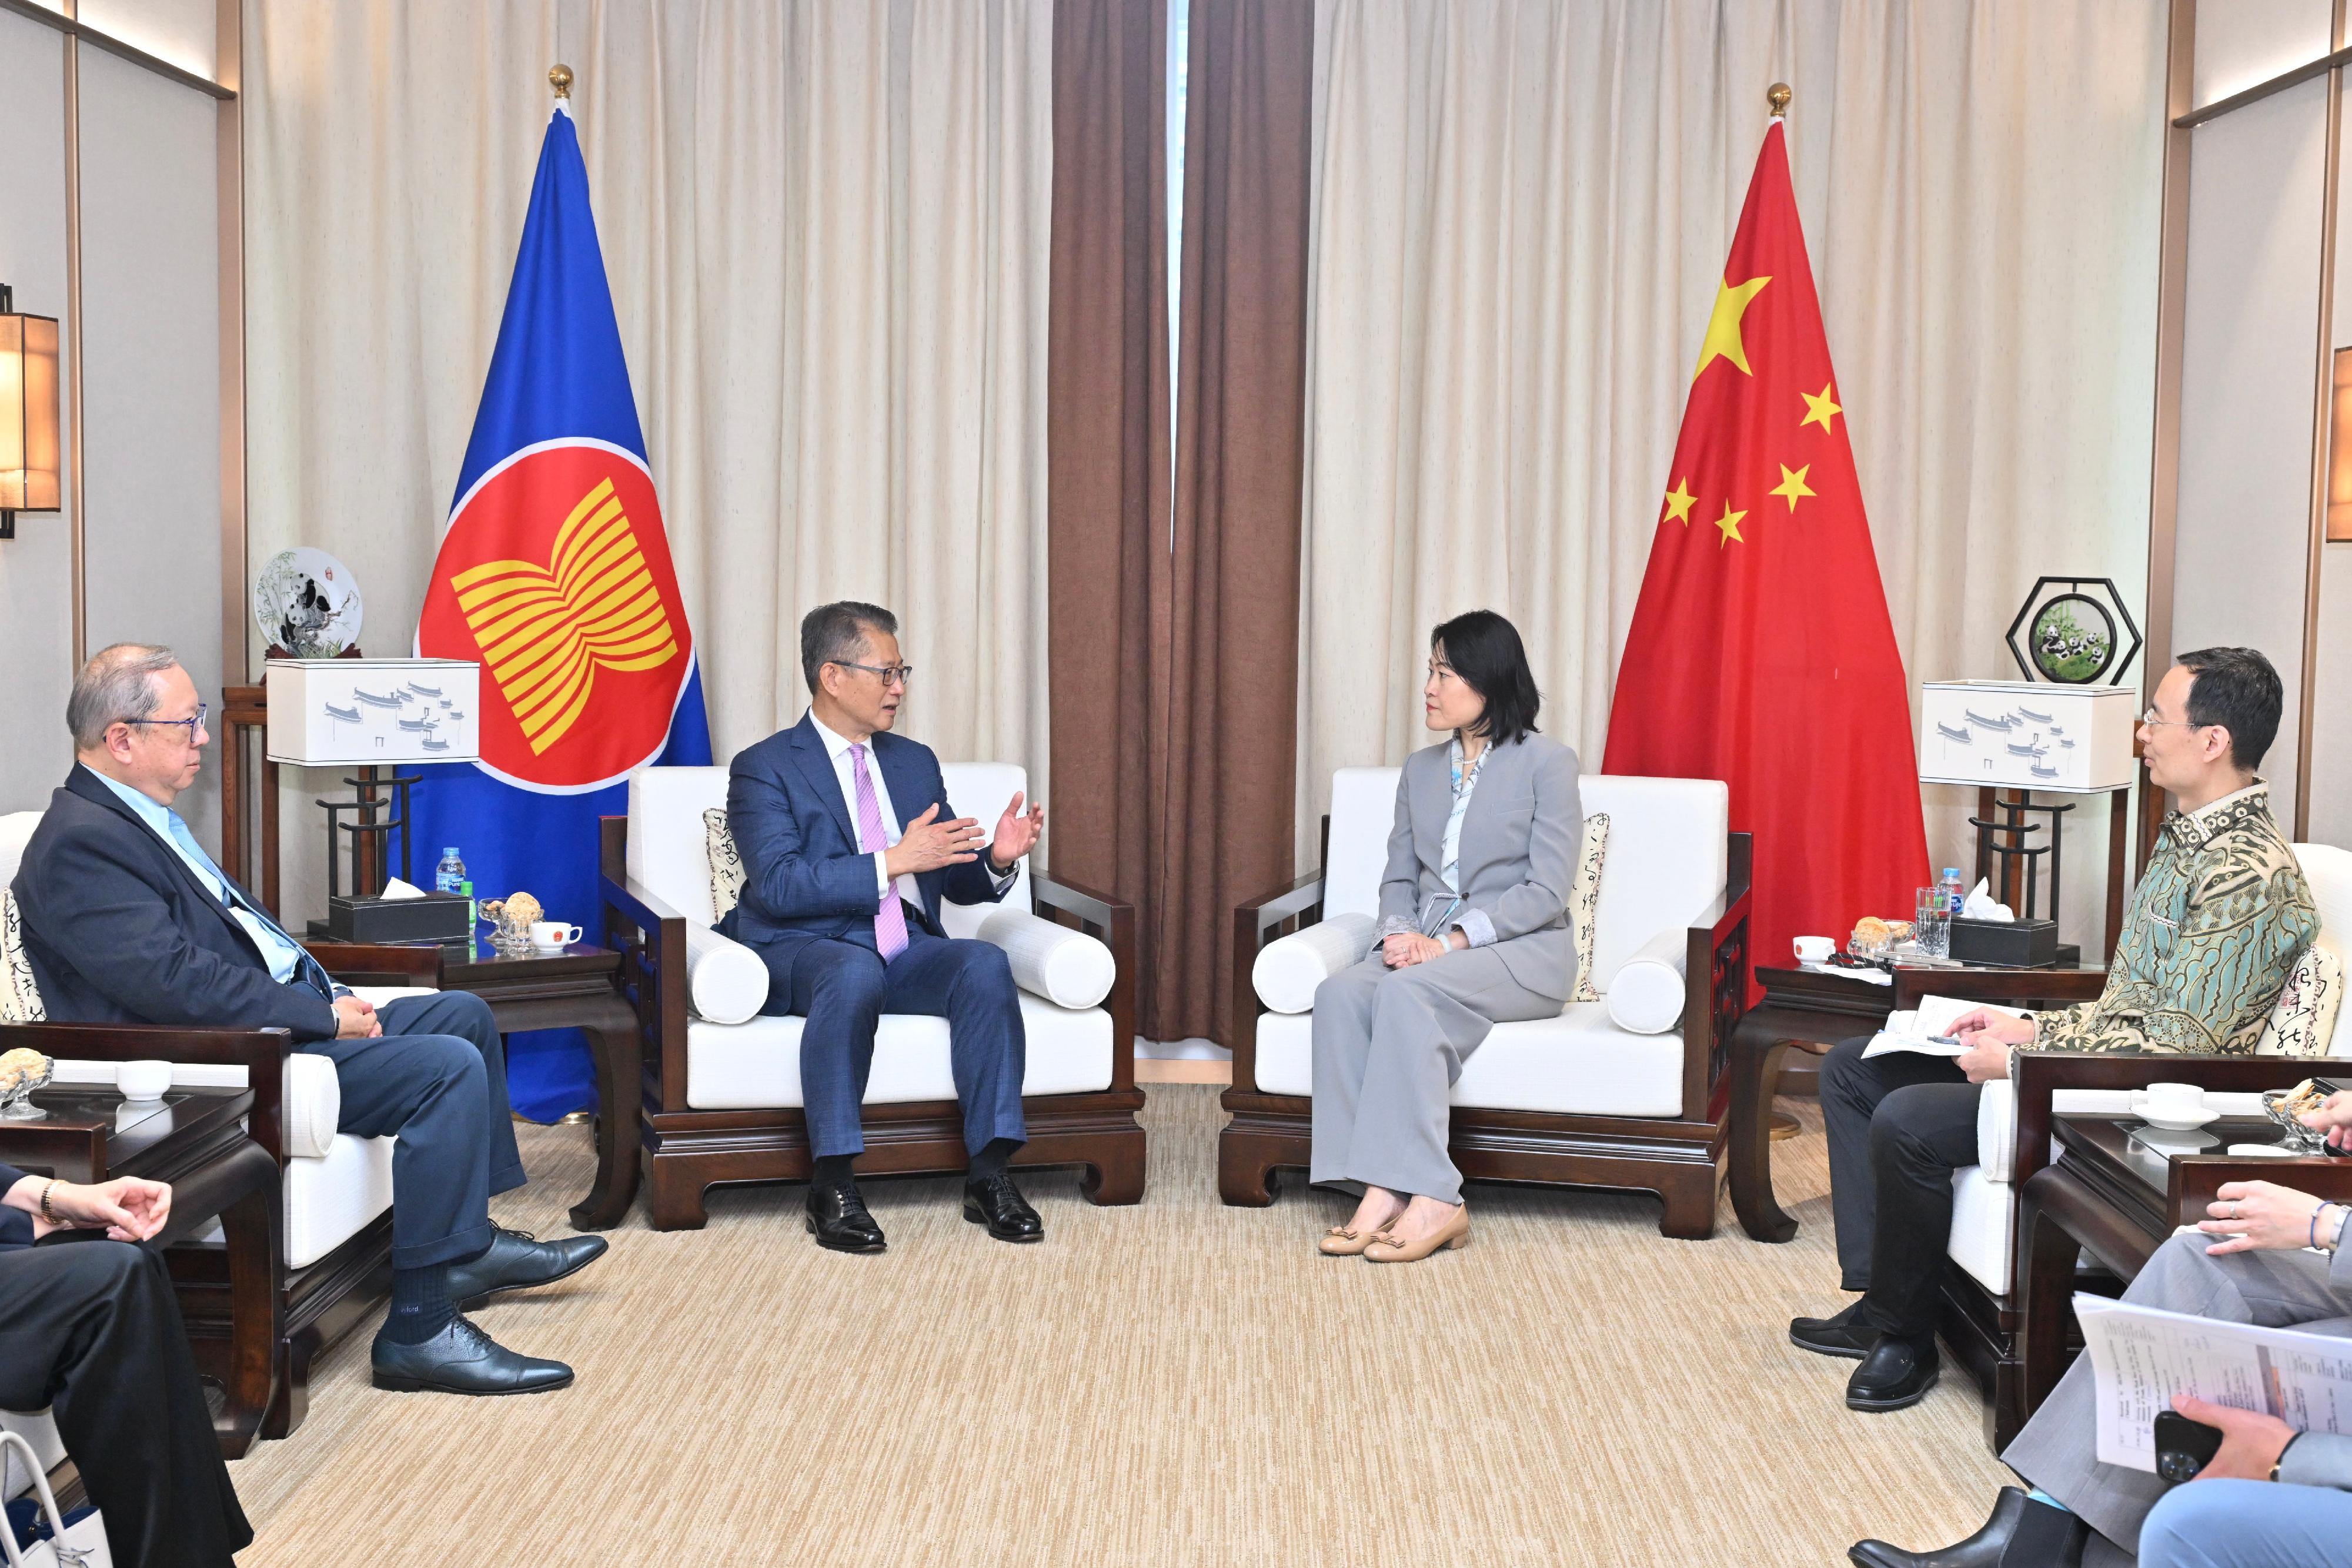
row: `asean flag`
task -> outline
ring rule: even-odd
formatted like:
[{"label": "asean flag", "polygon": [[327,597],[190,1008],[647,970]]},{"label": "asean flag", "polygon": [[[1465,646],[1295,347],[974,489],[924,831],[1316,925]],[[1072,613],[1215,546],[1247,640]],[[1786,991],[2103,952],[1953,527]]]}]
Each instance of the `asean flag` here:
[{"label": "asean flag", "polygon": [[1750,956],[1756,963],[1789,966],[1795,935],[1844,936],[1862,915],[1906,918],[1928,869],[1906,679],[1874,555],[1840,394],[1793,194],[1780,120],[1768,129],[1705,334],[1613,695],[1603,771],[1721,779],[1729,785],[1730,828],[1755,835]]},{"label": "asean flag", "polygon": [[[598,817],[625,810],[625,777],[646,764],[706,765],[711,755],[694,643],[665,533],[591,210],[584,162],[567,108],[559,102],[545,135],[500,329],[415,639],[419,655],[479,662],[480,762],[429,768],[414,793],[414,842],[428,866],[446,845],[458,847],[479,898],[530,891],[554,920],[579,924],[596,941]],[[543,1122],[593,1103],[593,1069],[577,1030],[509,1037],[509,1080],[516,1110]]]}]

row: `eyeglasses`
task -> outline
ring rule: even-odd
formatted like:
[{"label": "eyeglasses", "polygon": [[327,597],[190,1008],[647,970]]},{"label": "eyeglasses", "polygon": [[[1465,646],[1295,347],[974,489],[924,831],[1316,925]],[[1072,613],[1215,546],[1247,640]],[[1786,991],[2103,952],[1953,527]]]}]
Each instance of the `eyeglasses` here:
[{"label": "eyeglasses", "polygon": [[913,671],[913,665],[902,664],[887,666],[871,666],[846,661],[831,661],[843,667],[873,673],[882,679],[886,686],[896,684],[903,687],[909,683]]},{"label": "eyeglasses", "polygon": [[205,728],[208,707],[207,704],[200,703],[194,716],[188,718],[170,720],[142,719],[124,719],[118,721],[129,725],[183,727],[187,730],[187,746],[196,746],[196,735]]},{"label": "eyeglasses", "polygon": [[2141,725],[2149,727],[2171,727],[2196,729],[2213,727],[2198,725],[2188,721],[2173,721],[2161,718],[2152,706],[2146,709],[2140,718]]}]

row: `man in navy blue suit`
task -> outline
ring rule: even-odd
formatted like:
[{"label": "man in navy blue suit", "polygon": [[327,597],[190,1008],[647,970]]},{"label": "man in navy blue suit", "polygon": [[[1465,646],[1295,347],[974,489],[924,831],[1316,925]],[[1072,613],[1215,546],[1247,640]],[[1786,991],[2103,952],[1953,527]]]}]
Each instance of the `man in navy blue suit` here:
[{"label": "man in navy blue suit", "polygon": [[728,819],[747,876],[740,901],[719,929],[761,954],[772,975],[767,1013],[804,1018],[800,1051],[804,1113],[813,1157],[806,1226],[822,1248],[878,1253],[887,1243],[856,1186],[851,1163],[865,1147],[859,1116],[882,1013],[942,1016],[950,1024],[951,1063],[969,1157],[963,1216],[1006,1242],[1042,1240],[1043,1224],[1008,1175],[1009,1159],[1026,1139],[1021,1103],[1026,1041],[1016,990],[1003,950],[982,941],[949,938],[937,917],[941,898],[968,904],[1001,900],[1041,831],[1045,812],[1015,793],[992,834],[949,807],[939,763],[928,747],[890,734],[912,670],[901,661],[896,616],[877,605],[844,601],[812,611],[801,623],[802,663],[812,702],[801,722],[739,753],[730,767]]}]

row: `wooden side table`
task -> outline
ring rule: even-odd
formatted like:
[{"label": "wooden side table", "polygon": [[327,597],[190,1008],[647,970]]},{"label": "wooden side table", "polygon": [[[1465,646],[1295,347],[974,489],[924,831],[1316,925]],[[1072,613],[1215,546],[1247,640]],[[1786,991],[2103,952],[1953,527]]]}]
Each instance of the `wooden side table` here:
[{"label": "wooden side table", "polygon": [[1772,1103],[1782,1059],[1790,1046],[1818,1057],[1842,1040],[1882,1029],[1893,1005],[1895,988],[1849,976],[1801,968],[1758,966],[1753,972],[1767,995],[1743,1016],[1731,1040],[1729,1123],[1729,1184],[1736,1213],[1746,1234],[1761,1242],[1784,1242],[1795,1237],[1798,1223],[1778,1207],[1770,1185],[1770,1140]]},{"label": "wooden side table", "polygon": [[444,957],[442,988],[472,992],[488,1003],[501,1033],[577,1027],[588,1036],[595,1061],[599,1109],[595,1123],[599,1166],[590,1193],[569,1212],[572,1225],[582,1230],[609,1228],[627,1214],[639,1177],[643,1056],[638,1018],[621,990],[621,957],[614,951],[583,942],[556,952],[504,953],[478,941],[469,956]]},{"label": "wooden side table", "polygon": [[253,1443],[275,1392],[276,1349],[282,1309],[276,1283],[282,1249],[280,1177],[276,1159],[246,1135],[246,1120],[256,1104],[252,1089],[174,1088],[154,1103],[128,1103],[110,1086],[55,1086],[34,1092],[32,1103],[49,1113],[44,1121],[0,1122],[0,1162],[66,1181],[96,1184],[128,1176],[165,1182],[173,1186],[172,1213],[164,1230],[145,1245],[160,1249],[192,1239],[217,1217],[224,1232],[230,1327],[226,1343],[191,1335],[198,1366],[221,1380],[227,1398],[215,1423],[224,1458],[241,1458]]},{"label": "wooden side table", "polygon": [[2077,1254],[2084,1249],[2123,1279],[2130,1281],[2179,1227],[2204,1220],[2219,1186],[2228,1182],[2269,1181],[2330,1201],[2352,1203],[2352,1159],[2322,1155],[2285,1157],[2230,1155],[2231,1145],[2278,1143],[2281,1129],[2265,1119],[2222,1119],[2204,1129],[2216,1140],[2208,1151],[2166,1156],[2134,1143],[2130,1134],[2142,1124],[2131,1116],[2060,1114],[2052,1121],[2061,1156],[2025,1182],[2020,1213],[2021,1275],[2013,1292],[2021,1301],[2017,1353],[2022,1365],[2020,1426],[2045,1400],[2064,1372]]}]

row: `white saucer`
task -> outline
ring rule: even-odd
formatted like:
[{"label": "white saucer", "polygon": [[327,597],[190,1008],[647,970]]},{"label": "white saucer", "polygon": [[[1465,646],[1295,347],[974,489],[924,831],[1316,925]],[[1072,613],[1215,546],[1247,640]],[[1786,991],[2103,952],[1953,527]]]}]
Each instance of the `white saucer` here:
[{"label": "white saucer", "polygon": [[2186,1117],[2159,1116],[2140,1104],[2134,1104],[2132,1113],[2153,1126],[2170,1131],[2192,1131],[2220,1118],[2222,1113],[2219,1109],[2210,1108]]},{"label": "white saucer", "polygon": [[534,954],[545,956],[559,955],[566,951],[571,944],[561,944],[547,946],[533,944],[529,950]]}]

